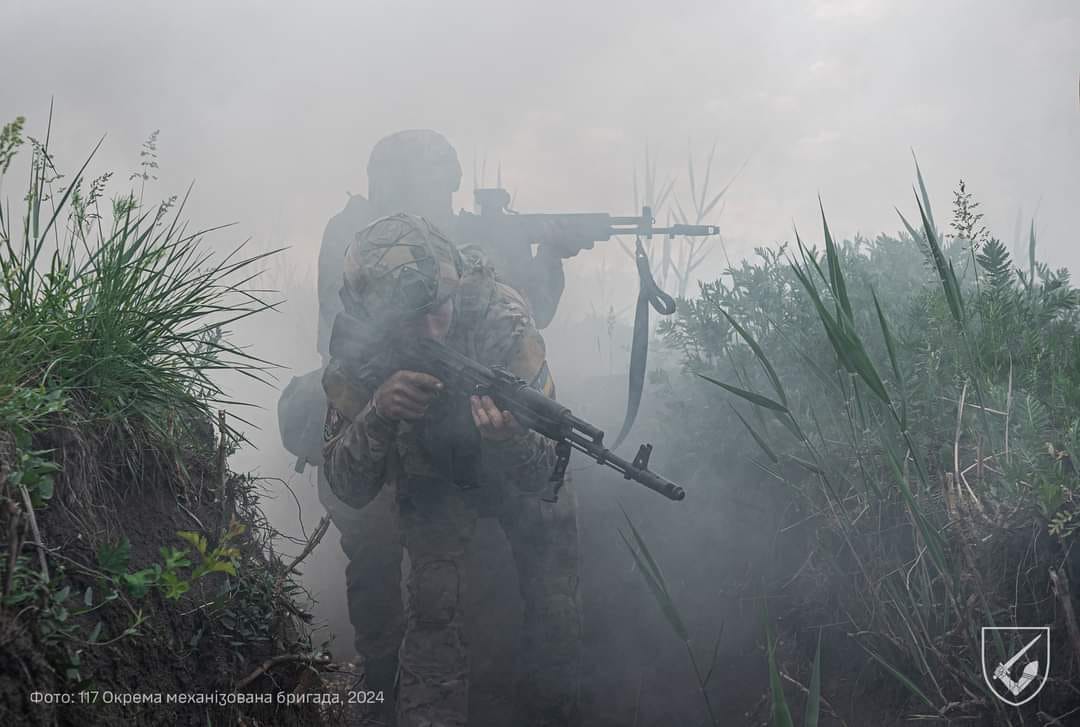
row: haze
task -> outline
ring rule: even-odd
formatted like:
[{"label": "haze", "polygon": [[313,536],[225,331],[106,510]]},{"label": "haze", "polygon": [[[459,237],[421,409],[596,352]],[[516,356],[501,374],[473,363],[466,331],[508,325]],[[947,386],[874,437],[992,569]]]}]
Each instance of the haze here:
[{"label": "haze", "polygon": [[659,176],[677,175],[683,200],[688,147],[700,162],[717,141],[716,174],[726,181],[748,159],[721,216],[727,239],[741,249],[789,238],[792,224],[817,236],[819,192],[836,234],[895,232],[900,226],[893,207],[911,209],[914,148],[942,213],[959,178],[966,178],[995,234],[1012,244],[1019,213],[1026,228],[1032,213],[1049,263],[1077,264],[1070,216],[1080,195],[1080,107],[1077,96],[1080,47],[1080,7],[1074,2],[889,2],[878,0],[654,3],[635,7],[613,2],[502,3],[468,0],[459,3],[81,2],[12,3],[5,9],[0,48],[8,72],[0,102],[0,119],[25,115],[32,134],[43,128],[50,98],[54,99],[60,165],[72,171],[101,134],[108,134],[98,165],[122,175],[136,168],[140,141],[159,128],[160,195],[178,192],[197,179],[190,211],[198,223],[238,222],[238,235],[314,249],[327,217],[342,207],[346,190],[364,193],[366,156],[377,138],[403,127],[438,128],[458,147],[466,172],[457,205],[469,208],[473,165],[487,157],[486,183],[493,184],[498,164],[520,210],[632,210],[632,175],[648,143],[658,161]]},{"label": "haze", "polygon": [[[646,147],[661,179],[675,178],[675,195],[688,207],[687,156],[696,160],[699,186],[709,149],[716,144],[713,190],[736,176],[724,203],[707,221],[721,226],[726,250],[697,271],[706,279],[752,248],[790,239],[793,223],[808,241],[821,243],[820,196],[834,236],[896,234],[902,226],[894,208],[915,216],[913,150],[923,170],[941,227],[948,225],[953,190],[963,177],[992,233],[1014,247],[1034,220],[1042,259],[1054,266],[1080,267],[1075,227],[1080,191],[1080,2],[792,0],[626,3],[553,0],[526,4],[465,0],[454,3],[378,2],[9,2],[0,21],[0,61],[7,72],[0,98],[0,125],[23,114],[28,134],[41,137],[54,101],[52,148],[59,169],[72,175],[102,134],[108,135],[88,175],[114,170],[112,194],[122,194],[139,165],[141,144],[157,129],[158,178],[146,186],[147,203],[195,188],[185,214],[196,228],[236,222],[208,239],[222,251],[249,237],[256,251],[289,245],[261,285],[281,290],[289,302],[238,327],[237,336],[259,356],[282,364],[279,383],[316,367],[314,265],[324,227],[352,193],[367,193],[366,160],[376,140],[401,128],[436,128],[457,147],[465,173],[455,206],[472,208],[471,190],[501,180],[521,211],[605,211],[618,215],[634,214],[634,178],[642,176]],[[745,502],[732,473],[694,472],[694,506],[681,509],[578,459],[573,464],[579,495],[586,620],[590,624],[591,688],[604,710],[652,673],[657,714],[677,702],[699,709],[680,644],[673,642],[617,533],[625,503],[670,569],[694,631],[706,642],[726,622],[724,654],[761,670],[758,612],[717,593],[715,582],[731,586],[744,570],[740,559],[767,564],[780,515]],[[561,398],[590,421],[616,432],[625,408],[629,329],[637,283],[632,263],[615,244],[600,244],[567,263],[567,285],[556,320],[544,333]],[[297,476],[277,434],[275,389],[235,377],[228,396],[263,408],[228,412],[246,417],[251,444],[229,461],[232,470],[268,476],[267,515],[279,530],[298,536],[297,505],[308,532],[322,514],[311,470]],[[335,653],[350,657],[352,635],[344,604],[344,556],[334,530],[304,565],[304,583],[320,601],[315,614],[336,633]],[[494,524],[482,524],[473,548],[500,559],[485,577],[509,590],[513,562]],[[680,457],[687,443],[657,439],[658,472]],[[26,153],[0,193],[16,210]],[[640,442],[659,401],[648,392],[630,447]],[[724,689],[753,696],[764,683],[735,680]],[[649,363],[679,364],[654,347]],[[494,667],[483,677],[495,685],[505,674]],[[493,606],[512,611],[518,600],[504,597]],[[505,613],[486,623],[514,623]],[[512,629],[487,629],[509,639]]]}]

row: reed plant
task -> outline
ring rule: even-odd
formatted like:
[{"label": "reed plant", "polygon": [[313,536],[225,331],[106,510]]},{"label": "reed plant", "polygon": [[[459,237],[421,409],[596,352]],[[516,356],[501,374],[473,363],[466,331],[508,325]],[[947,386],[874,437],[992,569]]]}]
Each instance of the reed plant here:
[{"label": "reed plant", "polygon": [[[1080,482],[1073,459],[1080,443],[1080,292],[1071,286],[1068,270],[1053,270],[1037,260],[1034,230],[1029,236],[1028,259],[1019,265],[983,226],[974,199],[963,185],[956,194],[950,235],[938,228],[918,164],[914,216],[899,214],[905,230],[897,236],[835,241],[822,209],[822,248],[811,246],[796,231],[793,245],[757,250],[757,259],[729,267],[721,279],[700,285],[697,297],[681,300],[676,319],[660,324],[666,342],[681,353],[687,373],[672,429],[681,441],[701,442],[689,455],[729,466],[733,458],[749,458],[763,478],[785,484],[792,505],[789,517],[806,539],[806,558],[783,583],[767,584],[764,595],[795,598],[828,650],[857,648],[863,660],[896,685],[895,704],[902,715],[932,719],[987,717],[999,724],[1021,724],[1023,718],[992,697],[980,670],[980,632],[984,626],[1053,626],[1056,669],[1031,708],[1043,718],[1062,719],[1075,699],[1080,637],[1073,611],[1080,560],[1074,554],[1080,522]],[[717,386],[726,406],[712,406],[700,386]]]}]

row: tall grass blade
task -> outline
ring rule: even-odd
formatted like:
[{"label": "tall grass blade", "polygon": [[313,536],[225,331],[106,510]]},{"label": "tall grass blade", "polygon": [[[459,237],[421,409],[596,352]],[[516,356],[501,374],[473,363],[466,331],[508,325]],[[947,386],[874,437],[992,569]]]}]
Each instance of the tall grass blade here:
[{"label": "tall grass blade", "polygon": [[1034,224],[1034,218],[1030,226],[1028,251],[1029,259],[1029,278],[1031,289],[1034,288],[1036,276],[1036,261],[1035,257],[1036,247],[1036,238]]},{"label": "tall grass blade", "polygon": [[878,398],[890,406],[891,400],[876,369],[857,335],[851,327],[845,323],[845,319],[833,315],[825,306],[807,271],[803,270],[796,262],[791,263],[796,277],[810,296],[815,309],[838,358],[847,370],[858,375]]},{"label": "tall grass blade", "polygon": [[909,678],[878,654],[860,643],[858,644],[866,653],[886,670],[914,695],[920,699],[929,707],[933,709],[934,705],[930,698]]},{"label": "tall grass blade", "polygon": [[757,359],[764,369],[781,403],[786,407],[788,402],[779,378],[774,368],[758,343],[753,336],[730,315],[726,310],[720,309],[721,313],[738,334],[751,348]]},{"label": "tall grass blade", "polygon": [[104,140],[104,134],[98,141],[88,156],[86,160],[68,185],[63,196],[60,201],[55,207],[53,214],[46,225],[40,236],[41,238],[45,237],[53,226],[60,213],[65,207],[69,199],[76,188],[76,183],[83,178],[82,176],[90,162],[96,154]]},{"label": "tall grass blade", "polygon": [[763,438],[743,416],[731,405],[732,410],[736,416],[748,431],[758,445],[765,453],[774,464],[779,462],[779,458]]},{"label": "tall grass blade", "polygon": [[775,659],[775,641],[772,631],[771,625],[768,620],[768,614],[767,609],[765,613],[766,625],[767,649],[770,684],[771,704],[771,727],[793,727],[793,719],[783,691],[782,680]]},{"label": "tall grass blade", "polygon": [[933,231],[934,235],[937,236],[937,228],[933,216],[930,200],[922,173],[913,149],[912,151],[913,159],[915,164],[919,189],[921,194],[922,204],[926,212],[926,216],[929,222],[929,230]]},{"label": "tall grass blade", "polygon": [[882,439],[883,448],[892,473],[904,500],[934,564],[943,576],[952,577],[952,573],[947,564],[944,543],[938,531],[932,527],[915,498],[909,484],[900,467],[898,459],[892,447],[883,434]]},{"label": "tall grass blade", "polygon": [[818,727],[821,699],[821,650],[822,632],[819,630],[817,643],[808,692],[807,702],[805,707],[803,727]]},{"label": "tall grass blade", "polygon": [[819,205],[823,225],[830,284],[833,292],[848,321],[852,322],[854,318],[844,279],[836,246],[830,233],[822,202],[819,195]]},{"label": "tall grass blade", "polygon": [[945,257],[932,221],[922,202],[916,196],[927,242],[945,294],[951,313],[959,328],[964,330],[966,318],[964,314],[962,297],[957,279],[951,263]]},{"label": "tall grass blade", "polygon": [[787,414],[789,411],[785,406],[769,398],[719,381],[709,376],[695,371],[695,375],[740,397],[756,405],[779,412]]},{"label": "tall grass blade", "polygon": [[636,547],[632,545],[624,533],[619,529],[619,535],[630,551],[638,567],[642,573],[655,599],[676,635],[684,642],[688,641],[688,630],[682,617],[671,597],[659,567],[655,561],[628,514],[623,510],[624,516],[630,528]]},{"label": "tall grass blade", "polygon": [[907,398],[905,380],[898,363],[896,348],[896,344],[881,307],[880,302],[875,292],[870,290],[885,343],[891,366],[900,394],[901,411],[900,424],[901,431],[907,431]]}]

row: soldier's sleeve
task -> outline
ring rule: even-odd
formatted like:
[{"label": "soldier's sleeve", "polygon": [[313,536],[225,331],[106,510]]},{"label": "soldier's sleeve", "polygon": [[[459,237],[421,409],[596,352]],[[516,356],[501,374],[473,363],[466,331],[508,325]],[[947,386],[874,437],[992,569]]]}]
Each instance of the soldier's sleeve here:
[{"label": "soldier's sleeve", "polygon": [[323,384],[327,394],[328,406],[323,445],[324,469],[329,485],[336,496],[351,507],[361,509],[376,497],[387,480],[389,463],[397,432],[397,423],[384,418],[376,412],[371,400],[371,393],[351,381],[339,362],[332,359],[324,374]]},{"label": "soldier's sleeve", "polygon": [[[496,340],[506,349],[499,354],[491,353],[493,360],[503,360],[508,370],[551,398],[555,399],[555,384],[548,365],[544,340],[534,324],[527,307],[517,294],[505,286],[499,286],[503,294],[495,307],[496,320],[492,321],[491,329],[502,334]],[[543,486],[554,467],[556,458],[553,441],[533,431],[527,431],[521,435],[504,441],[487,443],[493,466],[503,475],[511,479],[522,489],[533,491]]]}]

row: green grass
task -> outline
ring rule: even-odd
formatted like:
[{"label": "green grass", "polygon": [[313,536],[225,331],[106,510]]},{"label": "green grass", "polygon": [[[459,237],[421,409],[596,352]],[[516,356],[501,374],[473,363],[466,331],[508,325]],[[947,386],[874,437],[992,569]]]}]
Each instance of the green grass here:
[{"label": "green grass", "polygon": [[[88,179],[86,175],[93,153],[74,176],[63,176],[55,166],[48,144],[50,129],[42,142],[30,138],[28,183],[21,218],[12,216],[10,203],[0,206],[0,355],[6,363],[0,370],[0,401],[24,387],[40,387],[59,392],[100,430],[162,443],[195,421],[207,421],[213,405],[229,404],[215,378],[224,369],[262,379],[270,364],[230,341],[226,329],[272,306],[250,287],[255,263],[273,252],[244,256],[242,246],[218,256],[203,242],[210,230],[189,231],[181,218],[187,198],[147,206],[129,189],[109,198],[111,174]],[[0,135],[0,173],[7,171],[23,143],[22,121],[7,124]]]},{"label": "green grass", "polygon": [[[93,151],[74,175],[61,173],[50,149],[51,121],[42,141],[24,135],[22,118],[0,129],[0,188],[25,153],[27,184],[15,214],[9,200],[0,205],[0,498],[0,527],[8,534],[0,569],[0,641],[17,659],[38,651],[71,690],[108,673],[90,674],[80,656],[85,651],[128,647],[127,638],[145,639],[150,648],[176,654],[177,643],[162,636],[185,616],[200,625],[188,648],[202,641],[208,648],[235,653],[239,663],[269,649],[310,648],[310,634],[280,637],[284,619],[310,618],[293,604],[300,589],[273,551],[274,530],[262,515],[253,478],[233,476],[226,462],[240,438],[217,407],[236,418],[240,402],[230,401],[222,389],[229,371],[266,383],[272,364],[233,341],[230,330],[273,306],[254,282],[275,249],[245,255],[244,244],[222,252],[207,243],[208,230],[190,231],[182,218],[187,197],[150,204],[142,200],[156,169],[156,131],[143,146],[140,168],[118,191],[110,173],[89,177]],[[200,531],[181,530],[158,544],[152,539],[174,520],[192,519]],[[125,506],[140,497],[144,526],[131,531]],[[148,542],[162,560],[135,564],[134,542],[144,560]],[[163,601],[150,591],[155,587],[178,612],[158,621]],[[97,562],[85,563],[87,547],[97,551]],[[188,541],[192,555],[177,547]],[[125,674],[122,664],[108,672]]]},{"label": "green grass", "polygon": [[[721,279],[701,285],[697,297],[681,301],[677,317],[660,325],[667,343],[681,353],[686,371],[697,375],[682,382],[679,419],[670,423],[678,441],[700,442],[688,455],[725,471],[732,459],[750,457],[761,472],[788,485],[795,508],[791,518],[812,523],[809,560],[789,589],[833,628],[824,638],[852,639],[907,700],[907,715],[997,710],[978,670],[980,627],[1055,623],[1056,613],[1047,573],[1063,569],[1080,522],[1080,482],[1072,461],[1080,443],[1080,296],[1065,270],[1052,270],[1037,261],[1032,233],[1023,267],[982,227],[974,198],[962,185],[955,198],[952,234],[943,235],[935,220],[922,175],[917,166],[916,225],[901,215],[906,234],[836,242],[822,209],[823,250],[810,245],[796,231],[794,245],[757,250],[757,259],[732,266]],[[715,386],[723,408],[703,400],[701,386]],[[770,636],[768,651],[776,695],[779,669]],[[1040,698],[1050,708],[1063,694],[1049,686]],[[791,723],[778,707],[776,724]]]}]

